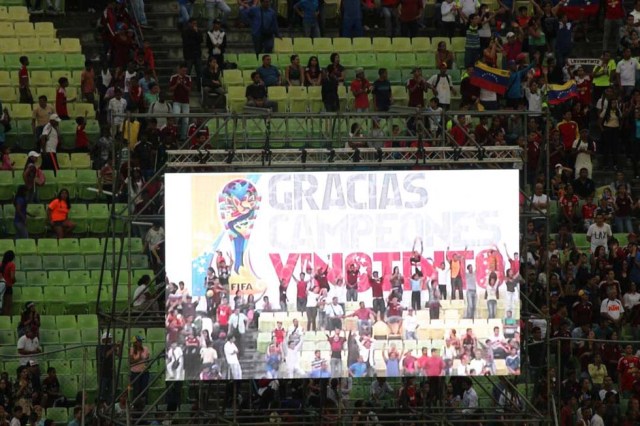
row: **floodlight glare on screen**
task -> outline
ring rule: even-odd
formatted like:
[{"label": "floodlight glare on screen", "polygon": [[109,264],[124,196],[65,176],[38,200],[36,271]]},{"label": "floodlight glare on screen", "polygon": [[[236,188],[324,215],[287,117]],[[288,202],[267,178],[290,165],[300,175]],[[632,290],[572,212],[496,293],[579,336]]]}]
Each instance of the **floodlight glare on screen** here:
[{"label": "floodlight glare on screen", "polygon": [[519,322],[519,209],[518,170],[476,171],[394,171],[382,172],[171,174],[165,176],[167,303],[166,380],[194,380],[368,376],[503,375],[520,373]]}]

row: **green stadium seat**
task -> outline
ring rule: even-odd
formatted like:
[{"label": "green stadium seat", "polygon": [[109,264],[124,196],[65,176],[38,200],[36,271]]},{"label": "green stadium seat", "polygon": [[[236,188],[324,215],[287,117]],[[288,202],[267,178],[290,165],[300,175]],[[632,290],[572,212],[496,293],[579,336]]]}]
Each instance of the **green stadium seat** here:
[{"label": "green stadium seat", "polygon": [[[408,53],[413,52],[412,41],[409,37],[395,37],[391,39],[391,47],[392,47],[391,51],[395,53]],[[430,40],[426,37],[427,42]]]},{"label": "green stadium seat", "polygon": [[40,270],[35,271],[26,271],[25,281],[25,285],[30,286],[46,286],[49,284],[47,272]]},{"label": "green stadium seat", "polygon": [[15,241],[15,246],[16,254],[20,256],[27,255],[33,255],[37,254],[37,249],[36,240],[32,239],[19,239]]},{"label": "green stadium seat", "polygon": [[85,258],[85,264],[86,268],[91,269],[98,269],[102,268],[103,259],[103,255],[95,254],[93,255],[86,255]]},{"label": "green stadium seat", "polygon": [[44,185],[38,187],[38,196],[41,201],[48,202],[52,200],[58,196],[57,178],[52,170],[43,170],[46,180]]},{"label": "green stadium seat", "polygon": [[331,38],[313,38],[313,48],[312,52],[317,53],[324,53],[326,54],[334,52],[334,47]]},{"label": "green stadium seat", "polygon": [[[88,232],[88,218],[87,207],[85,204],[81,204],[75,203],[70,210],[68,218],[77,225],[75,229],[74,228],[74,233],[80,234],[84,234]],[[66,252],[61,254],[67,254]],[[68,254],[73,254],[72,252]]]},{"label": "green stadium seat", "polygon": [[78,315],[77,317],[78,323],[78,325],[82,325],[82,328],[92,328],[97,329],[98,327],[98,317],[95,315]]},{"label": "green stadium seat", "polygon": [[[276,38],[274,41],[274,53],[293,53],[294,51],[292,39],[288,37],[284,37],[282,38]],[[240,60],[240,57],[237,58]]]},{"label": "green stadium seat", "polygon": [[[293,52],[299,55],[315,52],[314,51],[313,39],[306,37],[294,37],[293,40]],[[288,65],[289,61],[285,64]]]},{"label": "green stadium seat", "polygon": [[60,271],[48,271],[48,283],[57,286],[65,286],[70,285],[70,280],[68,271],[64,270]]},{"label": "green stadium seat", "polygon": [[35,255],[31,255],[27,256],[20,256],[20,268],[25,271],[42,270],[42,260],[41,256]]},{"label": "green stadium seat", "polygon": [[14,192],[13,179],[13,173],[10,171],[0,171],[0,201],[9,201],[13,199]]},{"label": "green stadium seat", "polygon": [[76,343],[77,344],[82,343],[82,339],[81,337],[80,330],[74,328],[72,329],[59,329],[60,337],[60,343],[65,344],[72,344]]},{"label": "green stadium seat", "polygon": [[262,63],[256,56],[254,53],[238,53],[238,65],[239,69],[246,70],[255,71]]},{"label": "green stadium seat", "polygon": [[54,407],[46,409],[46,418],[53,420],[56,424],[60,424],[67,423],[69,420],[67,409],[63,407]]},{"label": "green stadium seat", "polygon": [[10,316],[0,316],[0,329],[13,329],[11,318]]},{"label": "green stadium seat", "polygon": [[68,255],[64,257],[64,265],[65,269],[70,270],[81,270],[85,268],[84,260],[84,256],[80,255]]},{"label": "green stadium seat", "polygon": [[[62,170],[67,171],[67,169],[71,169],[72,167],[69,154],[67,153],[62,153],[58,152],[57,156],[58,164],[61,170],[58,171],[58,175]],[[75,169],[74,172],[74,178],[76,178],[75,175]]]},{"label": "green stadium seat", "polygon": [[22,287],[22,292],[20,300],[24,302],[32,301],[33,302],[41,303],[43,299],[43,295],[41,287]]},{"label": "green stadium seat", "polygon": [[39,204],[29,204],[27,207],[27,211],[30,215],[27,221],[27,228],[29,233],[37,235],[45,233],[47,224],[47,216],[46,211],[44,206]]},{"label": "green stadium seat", "polygon": [[143,254],[140,254],[136,255],[131,255],[130,259],[130,265],[132,269],[147,269],[149,266],[149,264],[147,256]]},{"label": "green stadium seat", "polygon": [[103,249],[101,241],[99,238],[83,238],[79,240],[80,253],[87,254],[103,254]]},{"label": "green stadium seat", "polygon": [[53,330],[57,330],[58,328],[56,322],[56,315],[55,315],[43,314],[45,315],[40,315],[41,324],[39,329]]},{"label": "green stadium seat", "polygon": [[88,153],[71,153],[70,158],[71,156],[71,161],[73,168],[78,169],[91,169],[91,162],[90,157]]},{"label": "green stadium seat", "polygon": [[435,48],[436,47],[432,47],[432,42],[429,38],[423,37],[416,37],[411,40],[411,45],[413,53],[424,53],[432,55]]},{"label": "green stadium seat", "polygon": [[66,299],[65,288],[62,286],[47,286],[43,288],[44,299],[43,302],[45,311],[51,315],[63,315],[65,311],[65,303]]},{"label": "green stadium seat", "polygon": [[70,199],[75,199],[77,190],[77,181],[76,170],[71,169],[63,170],[65,169],[57,171],[56,181],[57,185],[56,191],[58,192],[63,189],[67,189],[70,195]]},{"label": "green stadium seat", "polygon": [[110,215],[108,207],[106,204],[89,204],[87,212],[91,220],[89,224],[89,232],[96,234],[103,234],[107,232],[108,227],[108,223],[110,219]]},{"label": "green stadium seat", "polygon": [[339,53],[342,57],[342,54],[349,52],[353,52],[352,40],[349,38],[339,37],[335,37],[337,38],[333,38],[333,44],[334,52]]},{"label": "green stadium seat", "polygon": [[366,52],[356,54],[356,62],[358,66],[366,69],[373,69],[377,71],[380,66],[377,59],[376,53]]},{"label": "green stadium seat", "polygon": [[[60,38],[60,44],[63,52],[68,53],[74,53],[78,54],[81,52],[81,48],[80,39],[76,38]],[[67,63],[70,65],[68,60]]]},{"label": "green stadium seat", "polygon": [[41,329],[39,338],[42,345],[55,344],[59,344],[60,342],[59,331],[57,330],[45,329]]},{"label": "green stadium seat", "polygon": [[377,53],[388,52],[393,52],[392,43],[390,38],[386,37],[374,37],[372,40],[372,51]]},{"label": "green stadium seat", "polygon": [[9,239],[0,239],[0,253],[4,253],[7,251],[11,250],[15,252],[15,244],[13,240]]},{"label": "green stadium seat", "polygon": [[51,238],[40,238],[38,241],[38,254],[43,255],[59,254],[58,240]]},{"label": "green stadium seat", "polygon": [[[77,394],[78,390],[78,381],[76,376],[59,376],[59,379],[61,387],[61,393],[65,395],[68,398],[73,398]],[[77,353],[82,354],[83,351],[81,347]],[[73,346],[78,344],[74,342],[74,345],[65,345],[68,346]]]},{"label": "green stadium seat", "polygon": [[42,256],[42,265],[45,270],[61,270],[65,269],[64,261],[62,256],[58,255],[50,255],[48,256]]},{"label": "green stadium seat", "polygon": [[70,285],[77,286],[82,286],[91,285],[92,282],[89,271],[85,270],[79,270],[75,271],[68,271],[69,275]]},{"label": "green stadium seat", "polygon": [[147,330],[147,340],[152,343],[159,342],[165,342],[166,340],[166,330],[163,328],[150,328],[148,329]]},{"label": "green stadium seat", "polygon": [[58,329],[73,329],[78,328],[78,323],[75,316],[71,315],[58,315],[54,318],[56,318],[56,322]]},{"label": "green stadium seat", "polygon": [[[14,87],[0,87],[0,96],[5,102],[12,103],[17,102],[18,98],[16,91]],[[13,118],[13,110],[12,105],[8,104],[6,105],[5,105],[10,112],[10,114]]]},{"label": "green stadium seat", "polygon": [[78,239],[72,238],[67,238],[59,240],[59,244],[58,248],[59,250],[59,254],[64,255],[76,254],[80,254],[80,249]]},{"label": "green stadium seat", "polygon": [[396,63],[398,68],[407,68],[411,69],[415,67],[416,65],[416,55],[412,53],[400,53],[396,54]]},{"label": "green stadium seat", "polygon": [[76,287],[66,295],[65,314],[85,314],[88,312],[87,293],[85,287]]},{"label": "green stadium seat", "polygon": [[97,328],[82,328],[80,331],[81,338],[83,343],[87,344],[88,343],[97,343],[98,339],[98,334]]}]

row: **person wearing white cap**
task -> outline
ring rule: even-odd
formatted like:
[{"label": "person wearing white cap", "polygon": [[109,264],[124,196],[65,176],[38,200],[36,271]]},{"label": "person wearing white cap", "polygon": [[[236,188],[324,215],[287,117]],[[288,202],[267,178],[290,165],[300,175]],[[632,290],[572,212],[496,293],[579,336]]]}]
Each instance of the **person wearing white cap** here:
[{"label": "person wearing white cap", "polygon": [[53,170],[55,174],[59,168],[57,160],[57,148],[61,141],[61,136],[59,132],[59,124],[61,121],[60,117],[56,114],[50,114],[49,121],[44,127],[40,138],[41,146],[41,151],[43,154],[41,169],[44,170]]}]

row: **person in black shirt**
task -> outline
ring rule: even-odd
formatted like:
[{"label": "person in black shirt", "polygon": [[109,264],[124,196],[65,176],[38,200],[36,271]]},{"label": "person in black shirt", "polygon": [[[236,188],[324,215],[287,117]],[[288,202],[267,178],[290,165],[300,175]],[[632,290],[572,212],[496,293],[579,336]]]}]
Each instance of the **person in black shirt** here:
[{"label": "person in black shirt", "polygon": [[45,408],[60,406],[64,405],[66,401],[65,396],[61,393],[59,381],[57,377],[55,368],[49,367],[47,371],[47,376],[42,383],[42,389],[43,399],[42,406]]},{"label": "person in black shirt", "polygon": [[217,56],[212,56],[209,60],[208,67],[203,72],[202,82],[203,90],[203,107],[223,108],[226,101],[225,102],[224,90],[221,83],[222,70],[217,60]]},{"label": "person in black shirt", "polygon": [[262,108],[271,108],[274,112],[277,111],[277,103],[272,101],[268,100],[267,96],[267,92],[266,88],[260,78],[260,75],[256,72],[252,72],[251,77],[253,83],[246,88],[245,95],[247,99],[247,106]]},{"label": "person in black shirt", "polygon": [[593,180],[588,177],[588,169],[583,167],[579,171],[579,175],[578,179],[574,180],[572,184],[573,189],[575,194],[582,199],[584,199],[595,194],[596,186]]},{"label": "person in black shirt", "polygon": [[338,89],[339,81],[334,70],[334,65],[330,64],[322,73],[321,91],[323,104],[326,112],[337,112],[339,109],[339,102]]},{"label": "person in black shirt", "polygon": [[119,356],[120,348],[119,344],[113,344],[112,342],[110,333],[104,332],[101,340],[101,344],[96,347],[96,352],[97,367],[99,379],[99,400],[106,400],[109,404],[112,400],[113,375],[114,369],[114,356]]},{"label": "person in black shirt", "polygon": [[392,91],[391,84],[388,79],[388,73],[386,68],[380,68],[378,72],[379,77],[380,78],[373,83],[373,88],[372,92],[376,111],[388,111],[393,101],[392,96]]},{"label": "person in black shirt", "polygon": [[202,65],[201,59],[202,51],[201,47],[202,41],[202,35],[198,30],[197,19],[191,18],[188,23],[182,34],[183,56],[187,69],[187,74],[190,74],[192,67],[195,67],[198,82],[201,79]]}]

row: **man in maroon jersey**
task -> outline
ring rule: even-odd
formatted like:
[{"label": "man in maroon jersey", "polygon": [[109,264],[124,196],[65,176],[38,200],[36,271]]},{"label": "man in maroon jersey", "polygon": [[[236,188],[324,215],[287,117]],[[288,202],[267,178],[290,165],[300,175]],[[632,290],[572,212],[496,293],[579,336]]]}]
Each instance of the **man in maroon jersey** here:
[{"label": "man in maroon jersey", "polygon": [[347,301],[357,301],[357,289],[359,273],[359,269],[355,263],[351,263],[347,271]]},{"label": "man in maroon jersey", "polygon": [[618,363],[618,371],[620,374],[620,389],[623,393],[628,393],[632,390],[632,386],[634,381],[634,374],[637,369],[640,368],[640,360],[637,356],[633,354],[633,348],[630,344],[625,346],[625,353]]},{"label": "man in maroon jersey", "polygon": [[373,306],[373,310],[376,314],[379,320],[383,320],[385,312],[385,304],[383,296],[382,279],[376,270],[373,274],[368,277],[370,286],[372,290]]}]

